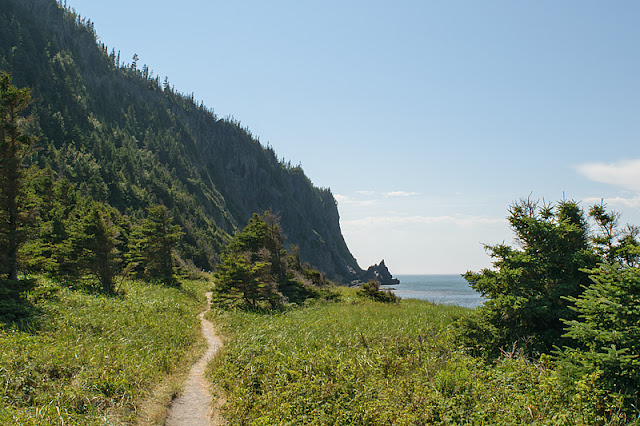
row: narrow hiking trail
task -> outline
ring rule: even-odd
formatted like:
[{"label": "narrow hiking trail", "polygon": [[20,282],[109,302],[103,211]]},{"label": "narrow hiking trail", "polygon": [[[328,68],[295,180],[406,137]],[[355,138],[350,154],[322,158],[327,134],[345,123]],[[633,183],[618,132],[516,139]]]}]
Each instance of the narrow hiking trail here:
[{"label": "narrow hiking trail", "polygon": [[184,392],[171,403],[165,424],[167,426],[206,426],[223,424],[218,414],[211,411],[212,396],[209,391],[209,385],[204,376],[206,367],[217,351],[223,345],[220,339],[215,333],[212,323],[203,317],[209,309],[211,298],[211,293],[207,293],[207,309],[199,314],[203,335],[207,343],[207,349],[204,355],[192,366],[185,384]]}]

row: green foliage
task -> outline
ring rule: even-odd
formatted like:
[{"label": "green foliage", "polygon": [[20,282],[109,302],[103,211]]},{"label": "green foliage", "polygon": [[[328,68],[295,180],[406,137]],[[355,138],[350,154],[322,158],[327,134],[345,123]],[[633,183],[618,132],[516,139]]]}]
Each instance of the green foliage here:
[{"label": "green foliage", "polygon": [[[273,237],[269,235],[269,228],[263,218],[255,212],[246,226],[241,232],[237,233],[227,246],[225,250],[226,252],[235,253],[252,252],[257,258],[258,251],[262,248],[266,248],[267,244],[272,245],[274,244]],[[271,215],[269,212],[265,212],[265,216]]]},{"label": "green foliage", "polygon": [[594,205],[590,210],[589,214],[595,221],[598,228],[598,232],[592,236],[592,241],[596,251],[603,261],[610,264],[618,263],[631,266],[640,266],[640,241],[638,241],[638,237],[640,230],[637,226],[627,225],[625,229],[620,229],[619,223],[620,213],[616,212],[606,212],[606,206],[602,203],[599,205]]},{"label": "green foliage", "polygon": [[139,226],[133,228],[130,240],[131,252],[130,256],[133,261],[140,265],[144,276],[152,280],[156,280],[168,285],[174,285],[177,281],[174,268],[174,251],[176,246],[183,234],[178,225],[172,225],[168,210],[163,206],[153,206],[148,209],[148,215]]},{"label": "green foliage", "polygon": [[343,303],[322,303],[267,316],[245,311],[216,311],[215,319],[229,339],[208,372],[212,380],[227,395],[223,411],[229,425],[305,424],[316,425],[339,424],[388,425],[502,424],[624,424],[623,417],[614,414],[606,417],[596,413],[596,405],[605,402],[587,380],[579,388],[565,387],[550,363],[531,363],[518,356],[504,358],[492,365],[461,351],[452,331],[452,325],[456,318],[467,315],[468,310],[458,307],[437,305],[415,300],[403,300],[396,304],[383,304],[365,301],[352,289],[341,289]]},{"label": "green foliage", "polygon": [[25,120],[21,115],[27,107],[31,98],[30,89],[20,89],[12,84],[12,78],[5,72],[0,72],[0,254],[0,274],[11,280],[17,280],[18,268],[18,251],[25,238],[24,226],[25,220],[25,202],[24,198],[25,176],[23,161],[29,152],[34,141],[34,137],[29,134],[25,127]]},{"label": "green foliage", "polygon": [[263,306],[262,302],[269,302],[273,307],[277,306],[282,296],[277,290],[277,286],[269,272],[270,264],[266,262],[252,262],[249,255],[237,254],[233,254],[225,255],[215,274],[216,285],[215,290],[219,299],[239,299],[247,306],[253,309],[257,309]]},{"label": "green foliage", "polygon": [[40,171],[33,174],[29,182],[36,204],[37,219],[29,230],[29,238],[22,246],[19,257],[21,269],[26,272],[44,272],[59,276],[77,276],[79,272],[75,261],[76,257],[72,246],[71,237],[72,231],[84,214],[78,214],[79,210],[86,210],[83,203],[79,202],[79,195],[71,183],[65,179],[56,179],[54,173],[50,169]]},{"label": "green foliage", "polygon": [[239,298],[247,306],[253,309],[263,307],[263,301],[269,302],[269,307],[277,307],[283,300],[283,296],[278,290],[278,282],[282,275],[282,266],[280,262],[283,252],[281,231],[277,223],[277,218],[272,216],[268,211],[262,216],[256,214],[250,219],[246,227],[230,241],[214,276],[215,285],[215,293],[219,299],[233,300]]},{"label": "green foliage", "polygon": [[555,207],[548,205],[541,206],[529,200],[522,200],[511,207],[509,221],[520,249],[503,244],[485,247],[495,259],[493,263],[495,270],[486,269],[477,273],[467,272],[464,276],[471,286],[489,299],[474,315],[462,320],[460,330],[464,341],[478,353],[491,357],[499,356],[502,351],[510,351],[514,344],[530,354],[548,353],[554,346],[563,344],[564,323],[561,319],[573,320],[575,316],[567,297],[578,297],[588,280],[588,274],[583,269],[595,267],[598,259],[589,246],[587,223],[583,212],[575,201],[562,201]]},{"label": "green foliage", "polygon": [[326,279],[319,272],[301,263],[296,249],[290,254],[284,248],[284,238],[279,223],[279,218],[267,211],[262,215],[254,214],[245,228],[234,237],[227,246],[214,276],[215,285],[214,292],[217,299],[223,303],[235,305],[241,304],[252,309],[277,308],[288,302],[299,303],[309,298],[323,296],[322,292],[317,288],[318,284],[327,285]]},{"label": "green foliage", "polygon": [[380,288],[380,283],[376,281],[371,281],[362,284],[362,288],[358,293],[363,296],[379,302],[388,303],[397,303],[400,299],[389,289],[384,290]]},{"label": "green foliage", "polygon": [[27,230],[30,237],[20,251],[20,262],[22,270],[30,272],[45,272],[54,276],[77,279],[88,273],[97,278],[104,293],[113,295],[115,278],[122,270],[123,259],[129,249],[127,245],[130,223],[117,210],[110,206],[94,200],[90,197],[86,198],[81,197],[76,188],[66,179],[56,180],[52,170],[45,170],[34,173],[29,183],[29,187],[34,203],[34,210],[37,214],[34,222]]},{"label": "green foliage", "polygon": [[195,298],[192,293],[203,294],[203,282],[184,282],[182,286],[189,291],[135,282],[124,282],[124,297],[108,297],[71,289],[54,280],[39,278],[35,287],[28,293],[28,299],[40,312],[28,328],[16,329],[14,324],[0,322],[0,373],[0,425],[25,425],[72,424],[81,425],[118,424],[134,424],[140,412],[141,402],[166,375],[175,373],[188,352],[199,342],[200,326],[196,313],[201,310],[204,302],[202,297]]},{"label": "green foliage", "polygon": [[580,402],[590,405],[589,413],[601,423],[613,419],[636,418],[640,385],[640,346],[640,305],[637,300],[640,293],[640,273],[638,267],[638,229],[630,225],[621,231],[618,222],[620,214],[607,212],[603,204],[592,207],[589,214],[598,226],[593,234],[588,233],[584,215],[575,202],[562,202],[555,209],[550,206],[539,207],[526,199],[512,207],[509,220],[516,234],[521,250],[504,245],[490,247],[496,269],[464,274],[472,286],[491,299],[472,314],[459,320],[459,334],[472,353],[495,359],[498,355],[524,352],[527,356],[550,352],[561,345],[556,358],[560,366],[558,380],[564,387],[581,389]]},{"label": "green foliage", "polygon": [[117,247],[121,231],[115,223],[114,218],[119,214],[114,209],[110,209],[99,203],[89,202],[85,210],[80,212],[83,216],[78,218],[76,225],[70,231],[72,245],[78,267],[91,273],[99,280],[104,293],[110,295],[114,294],[114,280],[121,262]]},{"label": "green foliage", "polygon": [[578,297],[569,299],[574,305],[579,318],[566,322],[567,330],[566,336],[572,339],[577,345],[573,348],[565,348],[560,358],[564,366],[572,380],[581,380],[590,375],[596,375],[596,382],[611,395],[620,397],[629,411],[635,413],[640,401],[640,268],[606,264],[590,271],[593,283]]}]

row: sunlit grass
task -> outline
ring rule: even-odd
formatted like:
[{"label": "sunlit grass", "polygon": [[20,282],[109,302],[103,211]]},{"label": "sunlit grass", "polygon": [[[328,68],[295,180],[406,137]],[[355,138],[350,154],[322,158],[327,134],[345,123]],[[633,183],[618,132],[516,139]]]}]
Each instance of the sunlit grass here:
[{"label": "sunlit grass", "polygon": [[196,314],[203,306],[204,298],[196,296],[204,293],[205,282],[183,282],[184,290],[136,282],[124,282],[124,297],[110,297],[69,289],[43,277],[30,298],[39,312],[32,326],[22,330],[16,329],[9,323],[0,329],[0,389],[2,397],[0,401],[0,424],[97,424],[131,422],[136,420],[141,402],[168,375],[174,373],[185,357],[199,340],[199,322]]},{"label": "sunlit grass", "polygon": [[230,424],[272,425],[277,424],[343,424],[388,425],[453,424],[592,424],[597,423],[624,424],[623,420],[598,418],[597,407],[590,405],[591,389],[587,384],[577,391],[561,381],[553,369],[546,365],[516,357],[504,358],[495,364],[488,364],[467,354],[459,345],[452,330],[455,319],[470,312],[465,308],[437,305],[415,300],[405,300],[398,304],[384,304],[359,300],[352,291],[343,290],[341,303],[321,303],[277,314],[268,315],[239,311],[215,311],[212,316],[228,340],[220,355],[210,364],[209,377],[226,396],[224,412]]}]

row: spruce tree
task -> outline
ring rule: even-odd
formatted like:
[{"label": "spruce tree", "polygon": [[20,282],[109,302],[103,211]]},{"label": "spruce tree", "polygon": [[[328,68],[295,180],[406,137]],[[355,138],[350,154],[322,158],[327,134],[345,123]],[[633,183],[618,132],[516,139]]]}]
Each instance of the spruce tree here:
[{"label": "spruce tree", "polygon": [[501,351],[510,351],[519,348],[530,354],[548,353],[554,346],[563,344],[564,324],[561,319],[573,320],[576,315],[566,297],[577,297],[589,281],[585,268],[594,268],[599,260],[589,245],[588,227],[584,213],[576,201],[561,201],[557,206],[541,205],[530,200],[522,200],[512,206],[508,220],[515,234],[519,249],[503,244],[485,247],[494,259],[494,269],[485,269],[477,273],[467,272],[464,276],[471,286],[490,299],[471,316],[461,320],[463,340],[478,353],[490,356],[500,355]]},{"label": "spruce tree", "polygon": [[23,239],[23,224],[21,198],[24,193],[25,170],[22,162],[30,151],[35,138],[27,134],[25,130],[25,120],[21,115],[27,107],[30,100],[30,89],[19,89],[12,84],[11,77],[3,71],[0,75],[0,237],[3,248],[2,252],[6,253],[6,257],[2,260],[2,272],[6,273],[8,279],[17,281],[18,265],[18,252]]},{"label": "spruce tree", "polygon": [[121,228],[114,223],[114,216],[118,214],[114,209],[89,199],[83,208],[78,209],[78,221],[75,226],[70,224],[69,228],[70,237],[69,241],[73,252],[72,258],[78,271],[85,271],[97,278],[104,293],[110,295],[115,294],[114,281],[122,261],[120,252],[117,248],[121,234]]},{"label": "spruce tree", "polygon": [[215,275],[216,293],[219,298],[229,300],[240,299],[246,307],[255,308],[262,307],[261,302],[267,302],[271,309],[281,304],[284,299],[279,287],[284,281],[287,269],[287,254],[283,247],[283,239],[277,217],[272,215],[268,211],[262,216],[254,214],[245,228],[234,237],[225,250]]},{"label": "spruce tree", "polygon": [[177,282],[174,269],[174,257],[173,252],[183,233],[178,225],[173,225],[167,207],[160,205],[154,205],[148,209],[148,217],[134,230],[131,241],[132,260],[137,263],[143,271],[143,275],[149,279],[159,281],[167,285],[172,285]]},{"label": "spruce tree", "polygon": [[573,339],[575,348],[566,347],[560,357],[561,365],[570,370],[574,378],[590,374],[596,373],[600,384],[610,393],[622,397],[624,405],[633,412],[640,402],[640,269],[618,264],[604,264],[596,269],[590,271],[592,283],[579,297],[567,299],[574,303],[578,318],[565,322],[567,327],[566,337]]}]

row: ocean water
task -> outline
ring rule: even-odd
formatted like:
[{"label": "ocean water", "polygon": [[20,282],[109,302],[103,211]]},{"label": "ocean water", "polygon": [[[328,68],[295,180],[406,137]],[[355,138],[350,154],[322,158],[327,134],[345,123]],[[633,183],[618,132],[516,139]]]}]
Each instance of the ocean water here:
[{"label": "ocean water", "polygon": [[457,305],[470,308],[474,308],[482,304],[485,300],[479,293],[472,289],[464,279],[459,275],[399,275],[394,277],[400,280],[399,284],[390,286],[396,295],[402,298],[427,300],[439,304],[448,304]]}]

